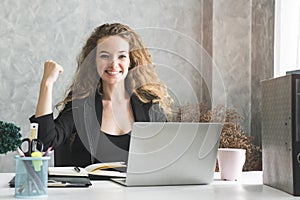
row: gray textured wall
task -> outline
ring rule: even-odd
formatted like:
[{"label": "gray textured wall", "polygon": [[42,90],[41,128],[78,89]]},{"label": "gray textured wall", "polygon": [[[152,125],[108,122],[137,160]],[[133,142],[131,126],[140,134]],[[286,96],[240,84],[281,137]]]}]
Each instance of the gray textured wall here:
[{"label": "gray textured wall", "polygon": [[[251,27],[254,6],[252,4],[256,2],[255,8],[261,8],[259,1],[237,0],[166,0],[162,1],[132,0],[117,1],[95,0],[25,0],[1,0],[0,5],[0,115],[0,120],[12,122],[21,127],[23,136],[27,136],[29,131],[29,123],[28,118],[34,113],[38,96],[39,84],[43,70],[43,62],[47,59],[54,59],[66,69],[55,85],[54,104],[62,99],[76,67],[76,57],[86,39],[95,26],[108,22],[120,22],[129,25],[140,33],[149,47],[161,78],[165,81],[180,102],[193,101],[198,98],[211,99],[201,93],[203,86],[195,70],[201,71],[208,78],[207,83],[209,87],[215,87],[209,77],[213,71],[210,55],[212,55],[224,82],[227,96],[227,104],[236,106],[246,119],[243,123],[246,132],[250,134],[251,112],[259,107],[259,102],[255,107],[251,107],[251,102],[258,102],[260,98],[251,97],[251,78],[256,76],[252,70],[251,51],[260,49],[253,48],[251,37],[256,34]],[[0,171],[14,171],[13,152],[5,156],[0,156]],[[272,13],[272,1],[266,1],[262,8],[268,8],[265,12]],[[260,64],[259,57],[255,57],[257,69]],[[274,67],[267,64],[262,69],[268,69]],[[207,51],[203,52],[200,43],[204,46]],[[269,38],[271,32],[262,36]],[[256,87],[260,83],[255,83],[252,88]],[[262,26],[269,22],[263,21]],[[259,127],[259,122],[254,127]]]},{"label": "gray textured wall", "polygon": [[213,59],[217,66],[223,78],[226,90],[227,98],[227,105],[236,107],[238,112],[245,118],[241,123],[246,133],[254,137],[254,142],[260,146],[261,140],[261,80],[267,79],[273,77],[274,26],[275,4],[275,0],[237,0],[215,0],[213,3],[213,49]]},{"label": "gray textured wall", "polygon": [[246,119],[243,124],[246,131],[249,127],[249,120],[251,107],[249,99],[251,94],[249,84],[250,86],[251,75],[250,71],[251,67],[251,61],[250,57],[251,49],[251,1],[247,0],[241,0],[237,1],[233,0],[220,0],[214,1],[213,26],[213,57],[224,79],[224,83],[226,88],[227,94],[228,105],[234,105]]},{"label": "gray textured wall", "polygon": [[261,110],[262,112],[261,103],[261,81],[273,77],[274,71],[274,38],[275,4],[275,0],[252,0],[252,33],[251,42],[252,46],[251,57],[251,106],[251,134],[254,138],[255,143],[261,145],[262,122]]}]

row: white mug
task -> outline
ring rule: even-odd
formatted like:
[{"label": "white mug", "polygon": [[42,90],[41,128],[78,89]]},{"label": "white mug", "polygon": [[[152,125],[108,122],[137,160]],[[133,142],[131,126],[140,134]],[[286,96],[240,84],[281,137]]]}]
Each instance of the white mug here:
[{"label": "white mug", "polygon": [[224,180],[237,181],[240,177],[242,173],[242,171],[246,158],[246,150],[244,149],[230,148],[219,148],[218,151],[218,157],[217,155],[219,170],[221,174],[221,179]]}]

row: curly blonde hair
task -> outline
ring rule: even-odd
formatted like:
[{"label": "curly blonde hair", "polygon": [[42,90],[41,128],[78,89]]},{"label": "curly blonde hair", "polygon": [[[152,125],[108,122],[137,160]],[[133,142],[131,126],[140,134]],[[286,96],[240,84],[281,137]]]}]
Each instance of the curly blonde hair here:
[{"label": "curly blonde hair", "polygon": [[100,39],[111,36],[118,36],[126,40],[129,44],[129,55],[130,61],[129,72],[125,80],[126,84],[126,89],[130,94],[134,94],[144,103],[159,103],[159,105],[164,111],[169,120],[172,118],[172,112],[173,100],[169,95],[166,87],[159,78],[156,72],[155,67],[152,62],[148,49],[144,45],[139,35],[133,31],[130,27],[119,23],[113,23],[111,24],[104,24],[96,28],[88,39],[77,59],[77,69],[72,83],[67,91],[67,95],[60,105],[64,105],[69,102],[75,99],[83,99],[94,93],[96,89],[101,95],[102,91],[102,78],[98,75],[96,65],[96,51],[97,43]]}]

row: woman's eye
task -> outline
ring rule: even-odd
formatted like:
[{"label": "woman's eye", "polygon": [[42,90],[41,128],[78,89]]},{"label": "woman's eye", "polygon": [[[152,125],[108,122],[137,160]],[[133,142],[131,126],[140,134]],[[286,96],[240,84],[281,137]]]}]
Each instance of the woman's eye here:
[{"label": "woman's eye", "polygon": [[120,55],[119,58],[122,59],[123,59],[128,57],[125,55]]},{"label": "woman's eye", "polygon": [[103,54],[99,56],[101,57],[100,58],[104,59],[108,59],[109,57],[109,55]]}]

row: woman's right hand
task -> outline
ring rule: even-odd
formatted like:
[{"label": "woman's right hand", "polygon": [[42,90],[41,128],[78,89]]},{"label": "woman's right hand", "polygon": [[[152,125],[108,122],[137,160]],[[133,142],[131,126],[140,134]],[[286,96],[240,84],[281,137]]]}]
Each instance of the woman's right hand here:
[{"label": "woman's right hand", "polygon": [[59,64],[54,61],[50,60],[46,60],[44,64],[44,71],[43,75],[42,82],[49,84],[53,84],[57,79],[59,75],[63,73],[63,69]]},{"label": "woman's right hand", "polygon": [[58,64],[55,62],[51,60],[47,60],[44,64],[44,71],[42,81],[40,87],[40,92],[37,106],[36,110],[35,117],[39,117],[48,114],[52,113],[52,91],[54,82],[56,81],[59,75],[63,72],[63,68]]}]

